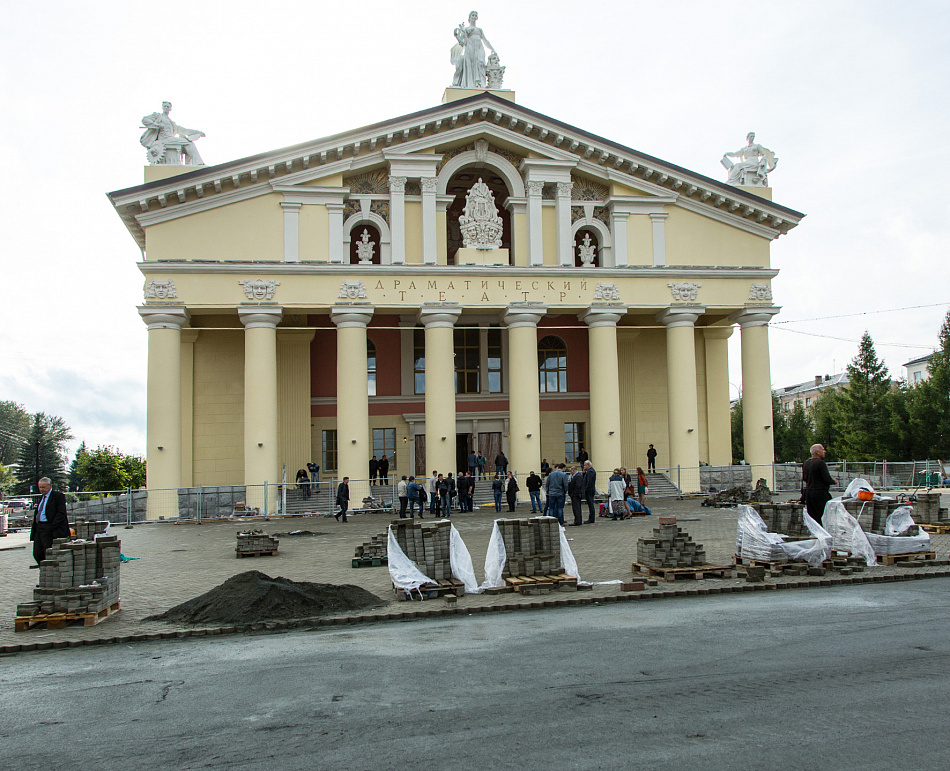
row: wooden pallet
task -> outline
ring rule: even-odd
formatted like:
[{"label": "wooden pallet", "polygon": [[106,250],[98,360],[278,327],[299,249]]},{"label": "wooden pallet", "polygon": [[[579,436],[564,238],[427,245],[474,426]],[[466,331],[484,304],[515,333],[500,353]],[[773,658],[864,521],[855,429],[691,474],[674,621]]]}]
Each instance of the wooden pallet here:
[{"label": "wooden pallet", "polygon": [[461,596],[465,594],[465,588],[463,582],[453,578],[451,579],[443,579],[431,584],[425,584],[420,587],[418,591],[414,591],[409,592],[394,585],[393,589],[398,601],[419,600],[421,594],[421,599],[433,599],[450,594]]},{"label": "wooden pallet", "polygon": [[897,563],[920,564],[935,560],[935,552],[930,551],[928,552],[923,552],[893,555],[877,555],[878,558],[882,565],[889,566]]},{"label": "wooden pallet", "polygon": [[352,559],[352,568],[369,567],[378,567],[384,565],[388,565],[388,557],[360,557]]},{"label": "wooden pallet", "polygon": [[711,576],[725,578],[734,578],[734,566],[705,565],[686,568],[667,568],[644,565],[635,561],[632,565],[632,572],[658,578],[668,582],[674,581],[681,578],[690,578],[701,580]]},{"label": "wooden pallet", "polygon": [[927,523],[921,524],[918,523],[919,528],[931,534],[943,534],[950,533],[950,524],[931,524]]},{"label": "wooden pallet", "polygon": [[83,626],[94,626],[120,610],[120,603],[117,601],[101,611],[75,614],[65,613],[40,614],[32,616],[21,616],[15,617],[15,632],[22,632],[33,628],[52,629],[61,629],[73,623],[81,621]]},{"label": "wooden pallet", "polygon": [[236,551],[236,558],[264,556],[277,556],[278,552],[277,548],[272,550],[244,551]]},{"label": "wooden pallet", "polygon": [[576,588],[577,582],[577,578],[564,573],[557,574],[549,574],[522,576],[509,576],[504,579],[506,585],[511,587],[514,591],[519,592],[527,588],[540,588],[559,589],[563,586],[572,586]]}]

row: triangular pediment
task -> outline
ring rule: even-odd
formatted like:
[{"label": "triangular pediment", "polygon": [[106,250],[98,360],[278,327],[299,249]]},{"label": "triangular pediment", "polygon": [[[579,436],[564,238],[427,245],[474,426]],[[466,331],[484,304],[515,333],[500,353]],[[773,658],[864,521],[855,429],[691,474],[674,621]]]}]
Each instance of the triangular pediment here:
[{"label": "triangular pediment", "polygon": [[479,139],[527,180],[536,168],[557,169],[574,183],[572,199],[605,202],[597,197],[605,192],[608,198],[655,198],[658,202],[680,206],[771,239],[792,229],[804,215],[741,189],[736,188],[589,133],[486,92],[471,97],[354,130],[227,163],[201,167],[173,177],[109,193],[110,199],[142,249],[147,225],[293,187],[320,187],[327,180],[358,180],[360,185],[382,184],[394,157],[436,173],[460,153],[472,152]]}]

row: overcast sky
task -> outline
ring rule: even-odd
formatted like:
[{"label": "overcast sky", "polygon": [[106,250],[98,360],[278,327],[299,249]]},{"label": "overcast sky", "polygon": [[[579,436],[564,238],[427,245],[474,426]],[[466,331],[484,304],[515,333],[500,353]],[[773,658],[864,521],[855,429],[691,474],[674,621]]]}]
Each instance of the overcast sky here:
[{"label": "overcast sky", "polygon": [[[723,182],[722,152],[740,148],[749,129],[781,159],[770,179],[775,201],[808,214],[798,227],[772,244],[775,303],[783,307],[770,333],[773,386],[788,385],[842,370],[856,353],[858,339],[867,328],[894,377],[902,376],[902,363],[930,352],[950,300],[947,277],[950,248],[948,121],[950,5],[945,2],[609,2],[477,2],[481,26],[506,67],[505,87],[516,90],[518,104]],[[65,418],[79,441],[145,453],[146,331],[134,308],[143,301],[139,251],[104,194],[143,182],[140,118],[172,100],[175,121],[208,134],[198,145],[206,164],[222,163],[435,106],[451,79],[452,30],[472,8],[455,2],[236,2],[151,3],[0,0],[0,144],[5,180],[0,190],[3,320],[0,330],[0,397]],[[738,333],[730,342],[732,384],[741,385]]]}]

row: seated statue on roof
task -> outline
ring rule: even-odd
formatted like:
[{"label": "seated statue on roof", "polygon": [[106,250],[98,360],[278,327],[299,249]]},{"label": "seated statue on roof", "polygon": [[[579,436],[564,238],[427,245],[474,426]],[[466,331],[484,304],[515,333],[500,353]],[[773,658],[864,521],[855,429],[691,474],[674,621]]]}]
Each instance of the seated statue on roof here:
[{"label": "seated statue on roof", "polygon": [[[768,186],[767,174],[776,168],[778,158],[770,150],[755,142],[755,133],[750,131],[747,137],[748,144],[738,151],[725,153],[721,162],[729,172],[728,180],[729,184],[744,186]],[[734,164],[729,158],[739,158]]]},{"label": "seated statue on roof", "polygon": [[163,109],[161,113],[154,112],[142,118],[142,123],[145,130],[140,139],[140,143],[147,148],[147,157],[151,165],[205,165],[193,141],[205,136],[204,132],[184,128],[172,121],[169,116],[172,105],[166,100],[162,105]]}]

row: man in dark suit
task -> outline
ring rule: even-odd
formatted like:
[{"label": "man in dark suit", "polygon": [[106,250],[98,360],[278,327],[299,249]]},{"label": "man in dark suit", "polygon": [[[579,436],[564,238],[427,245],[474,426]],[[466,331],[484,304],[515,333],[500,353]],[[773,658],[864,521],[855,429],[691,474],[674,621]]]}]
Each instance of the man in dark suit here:
[{"label": "man in dark suit", "polygon": [[337,490],[336,503],[340,508],[340,512],[334,515],[338,522],[341,516],[344,523],[347,522],[347,511],[349,507],[350,494],[349,491],[349,477],[344,477]]},{"label": "man in dark suit", "polygon": [[587,524],[596,524],[595,503],[594,498],[596,490],[596,472],[589,460],[584,463],[584,497],[587,503],[589,514],[589,518]]},{"label": "man in dark suit", "polygon": [[33,552],[35,561],[39,564],[45,557],[46,551],[51,546],[54,539],[59,538],[69,538],[71,534],[67,514],[66,502],[64,494],[58,491],[53,491],[51,481],[48,477],[42,477],[38,483],[38,489],[41,495],[35,510],[29,539],[33,542]]}]

